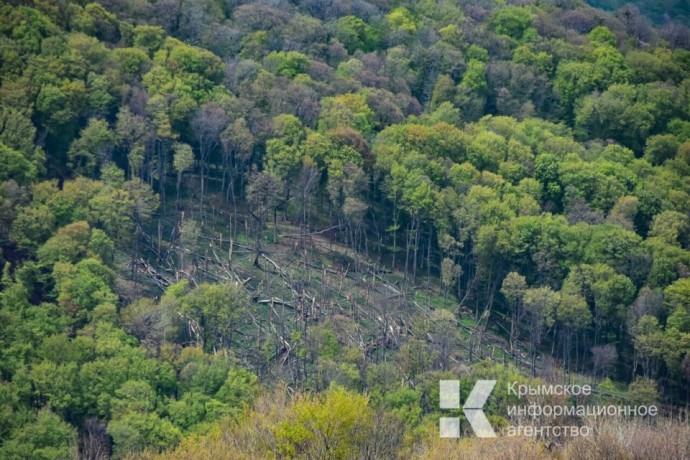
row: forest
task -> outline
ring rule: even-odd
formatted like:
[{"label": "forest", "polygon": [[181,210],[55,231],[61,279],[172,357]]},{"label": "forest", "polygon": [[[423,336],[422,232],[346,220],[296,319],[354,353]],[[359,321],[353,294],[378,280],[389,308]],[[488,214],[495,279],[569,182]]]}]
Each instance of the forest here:
[{"label": "forest", "polygon": [[[690,458],[690,8],[683,1],[477,0],[0,0],[0,459],[205,459]],[[462,412],[439,409],[439,380],[459,380],[463,401],[479,378],[499,381],[485,409],[497,432],[517,423],[504,409],[517,401],[506,382],[591,384],[599,404],[656,404],[661,414],[654,420],[560,420],[593,428],[593,436],[477,439]],[[439,417],[460,417],[461,439],[439,439]]]}]

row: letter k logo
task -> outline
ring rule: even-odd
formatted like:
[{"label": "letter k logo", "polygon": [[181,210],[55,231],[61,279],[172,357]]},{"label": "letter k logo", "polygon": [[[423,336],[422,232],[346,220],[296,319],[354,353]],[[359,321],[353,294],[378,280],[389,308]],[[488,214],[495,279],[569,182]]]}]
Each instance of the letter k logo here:
[{"label": "letter k logo", "polygon": [[[474,432],[478,437],[485,438],[497,437],[484,412],[483,408],[486,402],[497,382],[496,380],[479,380],[476,383],[462,408],[464,413]],[[453,408],[456,409],[460,407],[459,388],[459,380],[442,380],[440,383],[440,407],[449,409]],[[446,438],[455,438],[459,437],[459,418],[440,418],[440,436]]]}]

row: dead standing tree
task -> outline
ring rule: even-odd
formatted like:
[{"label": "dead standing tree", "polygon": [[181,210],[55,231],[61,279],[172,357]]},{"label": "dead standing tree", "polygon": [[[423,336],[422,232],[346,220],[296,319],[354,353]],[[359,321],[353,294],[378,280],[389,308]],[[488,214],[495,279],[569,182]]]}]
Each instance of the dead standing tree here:
[{"label": "dead standing tree", "polygon": [[218,147],[220,133],[224,130],[228,123],[228,117],[224,109],[216,103],[209,102],[200,107],[192,119],[191,126],[198,142],[199,158],[200,194],[199,212],[203,217],[203,211],[205,192],[205,179],[207,171],[207,165],[210,154]]},{"label": "dead standing tree", "polygon": [[[281,197],[284,186],[283,182],[277,177],[270,172],[265,171],[256,173],[250,177],[247,192],[247,200],[250,207],[250,211],[254,228],[256,255],[254,261],[254,265],[258,267],[258,260],[262,253],[262,235],[269,212],[276,209],[280,205],[282,201]],[[274,218],[274,235],[276,234],[275,225],[276,223]]]},{"label": "dead standing tree", "polygon": [[305,265],[306,263],[306,240],[307,236],[310,232],[310,222],[312,195],[318,185],[320,177],[320,172],[314,161],[308,158],[304,159],[297,186],[299,187],[299,203],[301,236],[300,241],[300,246],[304,252],[305,256]]}]

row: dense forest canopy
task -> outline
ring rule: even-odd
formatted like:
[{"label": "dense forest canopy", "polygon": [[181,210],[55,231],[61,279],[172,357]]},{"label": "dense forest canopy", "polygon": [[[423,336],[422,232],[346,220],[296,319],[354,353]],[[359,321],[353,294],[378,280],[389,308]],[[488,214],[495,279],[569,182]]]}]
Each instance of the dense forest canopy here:
[{"label": "dense forest canopy", "polygon": [[[687,2],[483,1],[446,0],[402,1],[78,0],[1,1],[0,9],[0,307],[0,459],[118,458],[179,448],[179,458],[221,458],[213,453],[232,445],[249,458],[439,458],[464,452],[438,444],[438,379],[462,378],[463,396],[477,378],[494,377],[501,381],[591,381],[600,397],[661,404],[671,411],[690,402],[690,37]],[[497,426],[508,422],[497,409],[511,400],[504,387],[488,410]],[[540,443],[513,445],[525,457],[548,456]]]},{"label": "dense forest canopy", "polygon": [[635,16],[639,16],[638,12],[655,24],[662,25],[673,21],[687,23],[688,15],[687,3],[683,0],[666,0],[662,1],[646,0],[642,0],[631,2],[627,2],[620,0],[588,0],[589,4],[595,7],[610,11],[616,11],[619,17],[625,17],[629,15]]}]

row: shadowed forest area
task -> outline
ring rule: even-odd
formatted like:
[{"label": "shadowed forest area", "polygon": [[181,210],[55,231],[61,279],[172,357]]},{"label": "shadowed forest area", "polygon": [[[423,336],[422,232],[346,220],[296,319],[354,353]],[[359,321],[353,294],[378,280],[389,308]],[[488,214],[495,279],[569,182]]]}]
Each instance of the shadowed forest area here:
[{"label": "shadowed forest area", "polygon": [[[250,459],[535,458],[596,459],[690,458],[690,8],[682,1],[467,0],[250,0],[0,0],[0,393],[0,459]],[[526,419],[507,414],[518,399],[506,389],[512,381],[525,385],[570,384],[593,386],[589,404],[657,405],[659,417]],[[499,381],[485,408],[499,439],[477,439],[461,411],[439,408],[439,380],[459,380],[463,402],[479,378]],[[592,436],[504,437],[508,427],[518,424],[591,427]],[[439,417],[460,417],[461,440],[439,438]],[[580,398],[530,398],[527,404],[567,404]]]}]

